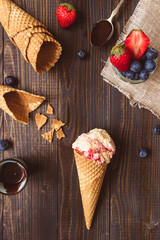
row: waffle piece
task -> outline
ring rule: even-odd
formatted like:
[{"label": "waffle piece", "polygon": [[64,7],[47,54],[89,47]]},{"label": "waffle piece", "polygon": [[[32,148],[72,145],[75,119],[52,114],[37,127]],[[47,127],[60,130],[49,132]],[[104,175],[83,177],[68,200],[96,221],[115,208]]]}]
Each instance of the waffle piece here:
[{"label": "waffle piece", "polygon": [[45,97],[36,95],[20,90],[6,86],[0,85],[0,108],[16,120],[25,124],[28,124],[29,117],[29,113],[35,110],[45,99]]}]

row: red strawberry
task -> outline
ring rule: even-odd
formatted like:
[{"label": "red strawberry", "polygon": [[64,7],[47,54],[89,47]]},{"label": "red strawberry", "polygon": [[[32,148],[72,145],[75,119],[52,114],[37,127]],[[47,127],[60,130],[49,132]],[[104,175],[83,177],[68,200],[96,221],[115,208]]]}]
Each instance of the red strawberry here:
[{"label": "red strawberry", "polygon": [[81,154],[84,153],[77,148],[75,149],[77,153]]},{"label": "red strawberry", "polygon": [[141,58],[141,57],[145,52],[149,45],[149,41],[150,41],[146,34],[141,30],[139,29],[134,29],[136,30],[132,30],[131,32],[128,36],[125,41],[125,46],[130,50],[132,58],[137,60]]},{"label": "red strawberry", "polygon": [[75,9],[71,4],[67,3],[61,3],[58,8],[56,14],[58,20],[61,27],[63,28],[67,28],[71,26],[75,21],[77,17],[77,14]]},{"label": "red strawberry", "polygon": [[131,57],[130,56],[130,51],[124,46],[121,45],[117,45],[113,47],[110,54],[110,62],[120,71],[126,72],[129,69]]}]

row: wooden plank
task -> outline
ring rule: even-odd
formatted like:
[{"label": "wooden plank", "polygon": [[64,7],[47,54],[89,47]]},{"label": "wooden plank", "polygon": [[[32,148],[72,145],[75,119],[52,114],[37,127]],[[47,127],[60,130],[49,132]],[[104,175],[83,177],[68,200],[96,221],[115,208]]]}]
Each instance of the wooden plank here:
[{"label": "wooden plank", "polygon": [[[114,240],[115,239],[132,239],[131,230],[131,226],[135,226],[136,224],[133,219],[129,210],[129,202],[128,198],[131,196],[129,191],[133,184],[129,178],[132,165],[130,165],[135,163],[135,159],[133,159],[133,154],[136,155],[136,151],[131,150],[136,146],[134,144],[131,149],[131,142],[133,138],[134,140],[132,127],[133,125],[133,111],[129,105],[128,100],[117,91],[113,87],[112,92],[112,129],[113,137],[115,141],[116,145],[116,154],[111,164],[111,188],[110,225],[110,238]],[[124,8],[123,17],[124,25],[130,14],[130,4],[125,4]],[[116,24],[117,25],[119,34],[122,27],[122,20],[120,25]],[[138,170],[135,177],[138,178]],[[137,234],[137,230],[136,228],[135,234]],[[133,239],[141,239],[137,237]],[[131,162],[131,158],[133,162]]]},{"label": "wooden plank", "polygon": [[[90,1],[71,1],[78,11],[78,20],[69,30],[60,29],[56,17],[56,11],[59,1],[43,0],[30,1],[16,0],[16,3],[45,24],[48,28],[63,45],[63,54],[58,64],[46,74],[39,75],[35,73],[31,66],[25,62],[18,49],[11,43],[6,34],[4,36],[4,59],[3,55],[3,32],[0,26],[0,59],[1,81],[3,83],[3,63],[4,65],[4,76],[12,75],[18,78],[18,88],[37,94],[46,96],[47,100],[40,108],[30,115],[30,122],[28,126],[19,123],[4,113],[4,122],[2,121],[0,136],[11,140],[13,144],[11,149],[1,154],[1,158],[19,157],[24,159],[28,164],[30,176],[25,190],[14,196],[0,196],[0,240],[42,240],[46,239],[73,240],[118,240],[133,240],[138,239],[153,240],[159,240],[160,228],[159,224],[160,220],[159,214],[160,210],[159,173],[159,136],[154,136],[151,132],[151,128],[160,122],[146,110],[130,107],[129,102],[123,95],[102,80],[100,73],[103,66],[103,60],[107,60],[108,54],[111,48],[115,43],[123,26],[134,10],[138,0],[125,2],[115,22],[115,32],[111,41],[102,48],[94,48],[89,45],[91,26],[100,18],[109,17],[111,12],[119,1],[108,0]],[[117,147],[116,155],[108,167],[95,213],[92,226],[90,231],[86,230],[81,201],[77,172],[71,145],[78,135],[96,127],[105,129],[112,135]],[[40,135],[49,130],[54,117],[66,122],[64,129],[67,138],[58,141],[55,136],[53,144],[47,143]],[[48,103],[54,106],[55,114],[49,117],[48,123],[38,132],[33,118],[37,112],[46,113]],[[150,148],[150,156],[143,160],[138,158],[137,154],[140,147]],[[81,60],[76,56],[76,52],[81,49],[87,50],[87,59]],[[0,119],[3,114],[1,110]]]},{"label": "wooden plank", "polygon": [[[58,209],[60,230],[59,237],[62,240],[77,239],[81,240],[85,239],[109,239],[109,177],[110,179],[109,168],[107,171],[95,214],[94,217],[92,226],[90,232],[86,229],[85,224],[79,188],[76,166],[75,167],[73,152],[71,148],[71,145],[78,135],[91,129],[96,127],[100,128],[104,128],[110,132],[110,86],[107,86],[102,80],[100,73],[104,63],[101,60],[107,57],[106,53],[109,49],[108,45],[102,48],[92,48],[90,44],[90,36],[91,28],[96,21],[98,19],[106,15],[106,10],[108,15],[110,14],[110,2],[106,1],[78,1],[72,2],[76,9],[78,9],[79,17],[76,24],[74,25],[67,31],[60,29],[60,36],[63,40],[63,48],[64,50],[60,67],[59,104],[60,118],[68,123],[66,131],[67,138],[62,140],[59,145],[59,160],[58,189]],[[76,57],[76,52],[81,49],[84,49],[87,53],[87,58],[82,60]],[[104,95],[106,101],[104,101]]]},{"label": "wooden plank", "polygon": [[[112,91],[112,130],[113,136],[116,142],[117,150],[116,155],[111,165],[111,198],[110,233],[110,239],[114,240],[119,239],[126,239],[130,240],[139,239],[148,239],[146,240],[154,239],[159,240],[159,186],[159,156],[158,151],[160,139],[155,136],[151,133],[151,128],[159,121],[148,111],[143,109],[133,108],[129,105],[129,101],[116,90],[114,88]],[[125,6],[124,21],[131,15],[138,1],[135,1]],[[145,159],[140,159],[138,156],[139,147],[144,147],[150,150],[150,155]]]},{"label": "wooden plank", "polygon": [[[128,100],[124,100],[117,104],[119,107],[119,111],[115,114],[120,116],[115,123],[114,121],[114,129],[118,130],[114,133],[116,141],[117,149],[116,157],[112,163],[111,182],[111,236],[113,240],[118,238],[121,239],[159,239],[159,196],[159,157],[158,153],[159,143],[159,139],[151,133],[151,128],[158,122],[157,119],[146,110],[132,109],[129,105]],[[145,159],[140,159],[138,156],[138,152],[141,146],[150,150],[150,155]]]},{"label": "wooden plank", "polygon": [[[17,122],[5,114],[5,137],[11,136],[10,137],[13,143],[13,148],[5,153],[5,158],[17,156],[23,158],[28,165],[30,174],[27,186],[24,191],[14,196],[4,198],[3,224],[4,224],[3,233],[3,239],[13,240],[26,239],[24,240],[48,239],[57,238],[57,151],[56,138],[54,138],[54,142],[51,144],[41,137],[41,134],[51,129],[51,125],[54,117],[57,117],[57,98],[58,76],[58,65],[47,73],[40,75],[34,72],[33,68],[27,63],[25,61],[19,51],[10,41],[5,34],[5,43],[4,66],[5,75],[12,75],[18,77],[18,88],[28,91],[32,93],[45,96],[48,100],[34,112],[30,116],[29,126]],[[53,12],[57,5],[57,1],[44,1],[15,1],[18,5],[47,25],[53,33],[57,33],[57,28],[56,17]],[[34,117],[37,112],[46,114],[47,106],[49,102],[53,107],[54,105],[55,114],[49,117],[47,124],[38,132],[34,121]]]},{"label": "wooden plank", "polygon": [[[3,84],[3,55],[4,51],[3,44],[3,29],[1,25],[0,26],[0,76],[1,78],[0,83]],[[0,239],[2,239],[3,235],[3,195],[0,195],[0,207],[1,205],[0,210]],[[4,111],[0,110],[0,139],[3,139],[3,133],[4,129],[3,124],[3,112]],[[3,152],[0,152],[0,160],[3,160]]]}]

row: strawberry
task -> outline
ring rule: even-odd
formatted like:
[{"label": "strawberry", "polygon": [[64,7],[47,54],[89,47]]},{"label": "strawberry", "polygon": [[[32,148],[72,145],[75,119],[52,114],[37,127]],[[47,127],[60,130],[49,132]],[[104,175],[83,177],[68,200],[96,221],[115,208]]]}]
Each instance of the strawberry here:
[{"label": "strawberry", "polygon": [[149,39],[145,33],[142,30],[138,29],[134,29],[136,30],[132,30],[131,32],[128,36],[125,41],[125,46],[130,50],[132,58],[137,60],[141,58],[141,57],[145,52],[147,49],[149,45],[150,40]]},{"label": "strawberry", "polygon": [[84,153],[77,148],[75,149],[77,153],[81,154]]},{"label": "strawberry", "polygon": [[131,59],[130,55],[130,51],[124,46],[120,45],[117,45],[113,47],[110,54],[110,62],[120,71],[126,72],[129,68]]},{"label": "strawberry", "polygon": [[71,4],[67,3],[61,3],[58,8],[56,12],[56,15],[60,25],[63,28],[67,28],[71,26],[75,21],[77,17],[77,14],[75,9]]}]

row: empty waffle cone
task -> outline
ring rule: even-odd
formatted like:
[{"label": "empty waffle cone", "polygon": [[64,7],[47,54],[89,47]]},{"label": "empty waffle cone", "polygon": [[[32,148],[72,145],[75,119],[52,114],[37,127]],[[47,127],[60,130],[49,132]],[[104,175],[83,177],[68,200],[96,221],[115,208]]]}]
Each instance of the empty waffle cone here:
[{"label": "empty waffle cone", "polygon": [[79,180],[81,196],[82,200],[83,208],[85,219],[87,229],[90,229],[92,222],[97,203],[102,185],[104,177],[107,167],[107,163],[99,163],[89,159],[86,160],[85,158],[74,150],[74,154],[76,163]]},{"label": "empty waffle cone", "polygon": [[29,113],[35,110],[45,99],[45,97],[32,94],[24,91],[1,85],[0,86],[0,108],[10,115],[10,116],[16,120],[25,124],[28,124],[29,117]]},{"label": "empty waffle cone", "polygon": [[45,26],[27,13],[20,8],[10,0],[0,0],[0,21],[8,35],[10,39],[20,50],[26,61],[30,63],[33,67],[36,72],[41,73],[48,71],[52,67],[53,67],[58,60],[61,54],[62,48],[59,42],[55,40],[51,33],[48,32]]}]

